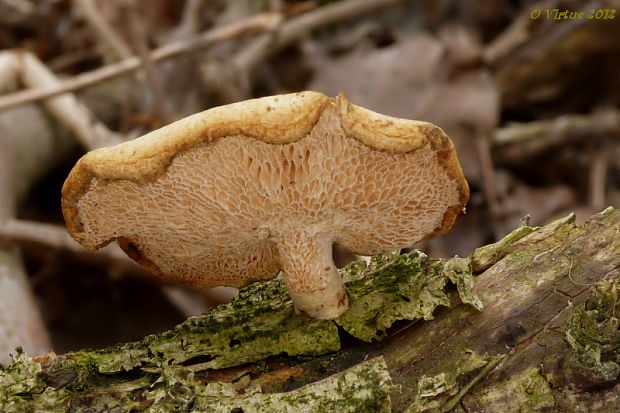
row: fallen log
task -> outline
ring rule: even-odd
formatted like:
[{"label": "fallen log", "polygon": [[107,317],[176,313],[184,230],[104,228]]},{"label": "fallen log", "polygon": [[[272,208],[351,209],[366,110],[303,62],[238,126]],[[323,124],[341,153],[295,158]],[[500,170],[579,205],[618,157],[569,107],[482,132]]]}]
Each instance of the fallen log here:
[{"label": "fallen log", "polygon": [[341,270],[351,299],[351,310],[335,321],[320,321],[296,314],[280,279],[257,283],[242,290],[238,299],[201,316],[191,318],[168,332],[108,348],[32,358],[18,350],[10,365],[0,367],[0,412],[52,411],[217,411],[236,412],[293,411],[395,411],[424,412],[584,411],[617,412],[616,400],[620,394],[620,336],[618,329],[620,278],[620,212],[611,207],[577,226],[572,215],[540,228],[521,227],[497,243],[480,248],[467,258],[432,259],[419,252],[373,257],[369,265],[358,261]]}]

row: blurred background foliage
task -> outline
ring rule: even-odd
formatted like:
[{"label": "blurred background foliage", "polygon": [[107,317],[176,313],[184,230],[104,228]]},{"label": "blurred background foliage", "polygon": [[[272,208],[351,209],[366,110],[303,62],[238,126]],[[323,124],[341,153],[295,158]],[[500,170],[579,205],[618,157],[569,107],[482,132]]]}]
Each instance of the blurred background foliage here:
[{"label": "blurred background foliage", "polygon": [[[352,102],[387,115],[429,121],[443,128],[454,141],[473,193],[466,212],[448,235],[415,246],[435,256],[465,255],[507,233],[525,219],[535,226],[574,211],[581,220],[609,205],[620,206],[620,28],[617,1],[442,0],[430,1],[384,0],[184,0],[0,0],[0,147],[1,157],[0,248],[19,255],[55,352],[62,352],[83,347],[101,347],[170,328],[186,317],[230,298],[231,292],[223,289],[205,294],[162,285],[112,251],[98,256],[78,248],[57,231],[63,223],[60,205],[60,188],[70,169],[86,150],[120,139],[132,139],[162,125],[210,107],[256,97],[306,90],[317,90],[333,97],[342,90]],[[57,110],[24,93],[52,88],[72,92],[79,105]],[[222,27],[237,27],[239,31],[207,44],[197,41]],[[37,163],[37,173],[27,179],[20,171],[20,162]],[[96,124],[106,132],[93,137],[78,126]],[[564,10],[584,12],[583,18],[555,18]],[[174,57],[153,57],[168,46],[180,49]],[[335,250],[336,263],[341,266],[351,259],[347,252]],[[133,58],[136,70],[120,70]],[[42,67],[30,61],[23,55],[36,56]],[[52,143],[43,151],[38,138]],[[6,307],[0,321],[12,316]],[[23,152],[19,162],[12,155]]]}]

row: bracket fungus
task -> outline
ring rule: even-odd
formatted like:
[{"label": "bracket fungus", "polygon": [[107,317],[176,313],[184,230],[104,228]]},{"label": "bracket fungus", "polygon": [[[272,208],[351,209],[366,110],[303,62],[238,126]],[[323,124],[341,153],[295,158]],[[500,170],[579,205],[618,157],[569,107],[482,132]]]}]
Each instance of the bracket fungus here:
[{"label": "bracket fungus", "polygon": [[449,231],[470,196],[452,142],[442,130],[430,123],[388,117],[350,103],[342,93],[334,99],[317,92],[303,92],[255,99],[214,108],[183,119],[134,140],[113,147],[94,150],[80,159],[69,175],[62,189],[62,207],[69,234],[88,249],[95,250],[115,239],[130,257],[159,277],[170,281],[206,288],[222,285],[240,287],[257,280],[273,278],[282,270],[287,288],[296,308],[320,319],[334,319],[348,309],[347,292],[332,259],[333,242],[356,254],[369,255],[400,249]]}]

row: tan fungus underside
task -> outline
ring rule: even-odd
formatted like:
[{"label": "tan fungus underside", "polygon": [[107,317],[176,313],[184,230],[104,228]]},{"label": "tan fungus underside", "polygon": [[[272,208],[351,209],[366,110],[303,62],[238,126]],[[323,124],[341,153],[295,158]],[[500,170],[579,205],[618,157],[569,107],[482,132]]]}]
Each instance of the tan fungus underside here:
[{"label": "tan fungus underside", "polygon": [[[303,240],[310,238],[332,241],[355,253],[368,255],[407,247],[434,232],[441,224],[447,208],[459,204],[459,189],[456,182],[446,174],[429,144],[410,153],[396,154],[374,150],[354,139],[344,136],[334,107],[328,107],[308,136],[296,142],[277,145],[242,136],[231,136],[197,146],[176,156],[165,172],[154,182],[139,184],[126,180],[102,182],[93,178],[89,190],[78,202],[79,219],[83,226],[82,242],[91,248],[121,236],[139,249],[141,255],[152,262],[161,274],[172,281],[204,287],[223,285],[239,287],[254,281],[275,276],[280,268],[277,243],[288,243],[288,250],[304,251]],[[300,273],[303,279],[298,291],[313,291],[325,284],[320,275],[310,278]]]}]

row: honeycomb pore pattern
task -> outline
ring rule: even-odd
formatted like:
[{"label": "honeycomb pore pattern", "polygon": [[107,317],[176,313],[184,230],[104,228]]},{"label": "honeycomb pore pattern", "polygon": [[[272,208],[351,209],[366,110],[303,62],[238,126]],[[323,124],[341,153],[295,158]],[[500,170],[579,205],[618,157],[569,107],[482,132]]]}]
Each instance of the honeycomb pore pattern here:
[{"label": "honeycomb pore pattern", "polygon": [[[150,183],[137,183],[127,180],[92,180],[89,189],[78,201],[79,220],[84,228],[79,241],[93,249],[119,237],[133,247],[159,275],[176,282],[208,288],[220,285],[239,287],[256,280],[274,277],[281,268],[281,259],[293,254],[305,254],[304,250],[313,239],[320,240],[319,244],[331,246],[333,242],[357,254],[368,255],[407,247],[435,232],[442,223],[447,210],[460,203],[458,183],[441,167],[435,150],[428,144],[408,153],[396,154],[376,150],[343,133],[335,105],[327,107],[310,133],[298,141],[285,144],[271,144],[241,135],[223,137],[213,142],[198,145],[177,155],[165,171]],[[310,291],[325,286],[326,280],[319,268],[300,268],[298,274],[285,274],[296,279],[298,291]]]}]

